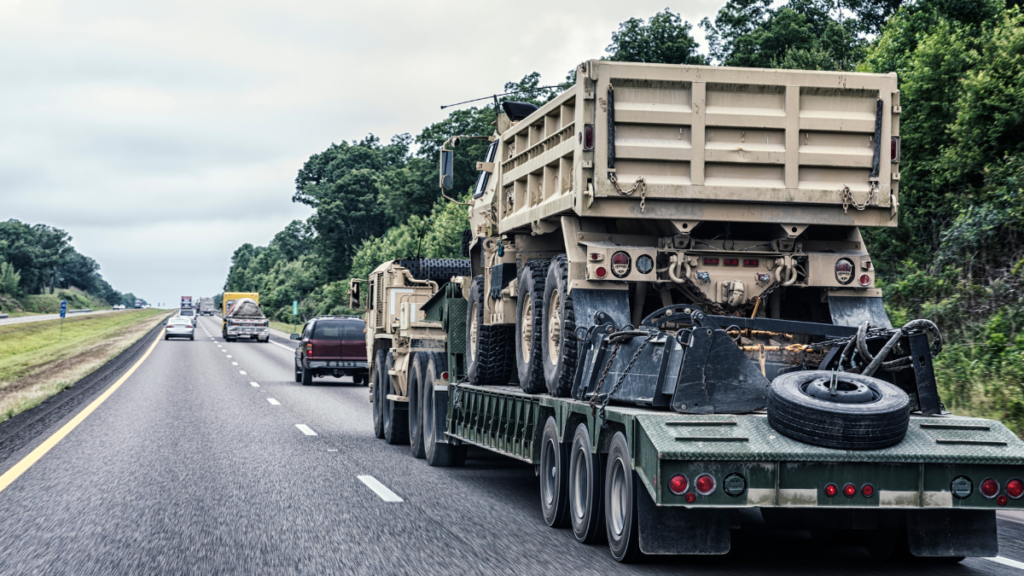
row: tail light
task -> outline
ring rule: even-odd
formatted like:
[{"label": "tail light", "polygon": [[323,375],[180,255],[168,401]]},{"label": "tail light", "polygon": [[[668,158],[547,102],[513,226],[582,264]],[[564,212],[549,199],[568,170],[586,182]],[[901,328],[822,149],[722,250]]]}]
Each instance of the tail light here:
[{"label": "tail light", "polygon": [[724,261],[724,265],[727,266],[738,266],[739,264],[739,259],[735,258],[725,258]]},{"label": "tail light", "polygon": [[704,259],[703,257],[703,264],[706,265],[717,265],[719,264],[719,260],[720,259],[716,258],[705,257]]},{"label": "tail light", "polygon": [[586,124],[583,131],[580,136],[580,141],[583,145],[583,149],[587,151],[593,150],[595,138],[594,125],[590,124]]},{"label": "tail light", "polygon": [[998,493],[1000,487],[998,481],[992,478],[987,478],[980,484],[980,493],[987,498],[994,498]]},{"label": "tail light", "polygon": [[595,271],[597,277],[600,278],[605,278],[607,274],[607,270],[603,267],[598,267]]},{"label": "tail light", "polygon": [[835,496],[838,492],[838,488],[834,483],[830,483],[825,486],[824,491],[826,495],[830,498]]},{"label": "tail light", "polygon": [[1024,483],[1019,479],[1013,479],[1008,481],[1006,485],[1006,493],[1012,498],[1017,499],[1021,497],[1024,492]]},{"label": "tail light", "polygon": [[852,281],[854,273],[854,266],[852,261],[846,258],[842,258],[837,261],[834,268],[836,281],[844,285],[848,284]]},{"label": "tail light", "polygon": [[620,251],[613,254],[611,260],[611,268],[614,275],[620,278],[627,276],[631,269],[631,257],[625,252]]},{"label": "tail light", "polygon": [[441,373],[441,379],[444,380],[448,380],[449,378],[449,373],[446,371]]},{"label": "tail light", "polygon": [[687,493],[684,498],[687,503],[692,503],[696,500],[696,496],[695,494],[691,492],[692,493]]},{"label": "tail light", "polygon": [[311,343],[307,343],[307,356],[310,357],[313,355],[313,344]]},{"label": "tail light", "polygon": [[862,275],[859,280],[859,281],[862,286],[866,286],[870,285],[871,281],[870,277],[867,275]]},{"label": "tail light", "polygon": [[713,476],[708,474],[702,474],[695,480],[695,488],[698,493],[704,496],[712,494],[716,488],[716,482]]},{"label": "tail light", "polygon": [[689,486],[687,478],[683,475],[675,475],[670,478],[669,483],[669,489],[673,494],[680,495],[684,494],[687,490]]},{"label": "tail light", "polygon": [[743,266],[746,267],[755,267],[759,266],[759,260],[757,259],[744,259],[743,262]]},{"label": "tail light", "polygon": [[874,488],[872,484],[866,484],[862,486],[861,492],[863,496],[867,498],[871,498],[874,493]]},{"label": "tail light", "polygon": [[857,487],[852,484],[846,484],[843,489],[844,496],[851,498],[857,494]]}]

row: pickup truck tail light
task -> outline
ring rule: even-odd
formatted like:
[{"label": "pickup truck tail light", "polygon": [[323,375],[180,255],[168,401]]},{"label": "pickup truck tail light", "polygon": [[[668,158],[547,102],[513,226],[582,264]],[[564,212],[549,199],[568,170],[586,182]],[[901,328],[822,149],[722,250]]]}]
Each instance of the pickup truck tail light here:
[{"label": "pickup truck tail light", "polygon": [[311,343],[307,343],[307,355],[308,357],[312,357],[313,353],[313,344]]}]

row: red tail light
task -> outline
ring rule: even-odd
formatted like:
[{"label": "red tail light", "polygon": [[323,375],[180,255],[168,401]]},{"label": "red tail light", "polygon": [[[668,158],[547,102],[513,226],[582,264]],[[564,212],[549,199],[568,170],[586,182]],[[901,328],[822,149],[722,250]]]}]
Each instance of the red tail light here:
[{"label": "red tail light", "polygon": [[1024,492],[1024,483],[1019,479],[1013,479],[1008,481],[1006,485],[1006,491],[1008,495],[1012,498],[1016,499],[1021,497]]},{"label": "red tail light", "polygon": [[1000,495],[997,499],[997,503],[999,506],[1003,506],[1007,505],[1008,501],[1007,497],[1004,495]]},{"label": "red tail light", "polygon": [[307,347],[307,356],[311,357],[313,354],[313,344],[308,342]]},{"label": "red tail light", "polygon": [[712,258],[706,257],[704,258],[703,259],[703,264],[706,265],[718,265],[719,263],[719,259],[717,258]]},{"label": "red tail light", "polygon": [[757,259],[744,259],[743,262],[743,266],[746,267],[755,267],[759,266],[759,260]]},{"label": "red tail light", "polygon": [[444,380],[448,380],[449,378],[449,373],[446,371],[441,373],[441,379]]},{"label": "red tail light", "polygon": [[851,497],[855,496],[857,492],[857,488],[852,484],[848,484],[843,487],[843,492],[846,497]]},{"label": "red tail light", "polygon": [[705,496],[712,494],[715,490],[716,484],[714,477],[708,474],[702,474],[695,480],[695,488],[698,493]]},{"label": "red tail light", "polygon": [[824,491],[826,495],[831,498],[835,496],[838,492],[838,487],[834,484],[830,483],[825,486]]},{"label": "red tail light", "polygon": [[874,487],[870,484],[866,484],[862,487],[861,492],[864,497],[868,498],[872,497],[874,493]]},{"label": "red tail light", "polygon": [[859,280],[861,285],[864,286],[868,286],[871,282],[871,278],[867,275],[862,275]]},{"label": "red tail light", "polygon": [[692,493],[687,493],[684,498],[687,503],[692,503],[696,500],[696,496],[695,494],[691,492]]},{"label": "red tail light", "polygon": [[600,278],[605,278],[607,274],[607,270],[603,267],[598,267],[595,271],[597,277]]},{"label": "red tail light", "polygon": [[998,481],[992,478],[987,478],[981,483],[980,488],[981,494],[987,498],[992,498],[996,496],[1000,487]]},{"label": "red tail light", "polygon": [[727,266],[738,266],[739,264],[739,259],[733,258],[725,258],[724,261],[724,265]]},{"label": "red tail light", "polygon": [[687,478],[683,475],[675,475],[670,478],[669,483],[669,488],[672,493],[678,495],[684,494],[689,487]]}]

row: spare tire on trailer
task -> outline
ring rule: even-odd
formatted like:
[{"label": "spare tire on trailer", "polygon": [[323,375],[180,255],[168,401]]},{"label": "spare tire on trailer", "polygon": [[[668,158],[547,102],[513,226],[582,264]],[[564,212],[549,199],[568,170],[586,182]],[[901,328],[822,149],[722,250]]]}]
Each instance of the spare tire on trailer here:
[{"label": "spare tire on trailer", "polygon": [[[767,411],[769,425],[785,436],[808,444],[837,449],[867,450],[886,448],[900,443],[906,435],[909,423],[910,404],[908,395],[896,386],[875,378],[851,373],[835,373],[828,371],[800,371],[781,375],[770,384]],[[830,390],[834,374],[836,379],[835,391]]]},{"label": "spare tire on trailer", "polygon": [[468,276],[472,274],[469,259],[442,259],[414,258],[399,260],[399,264],[409,270],[413,277],[418,280],[431,280],[437,282],[440,286],[446,283],[454,276]]}]

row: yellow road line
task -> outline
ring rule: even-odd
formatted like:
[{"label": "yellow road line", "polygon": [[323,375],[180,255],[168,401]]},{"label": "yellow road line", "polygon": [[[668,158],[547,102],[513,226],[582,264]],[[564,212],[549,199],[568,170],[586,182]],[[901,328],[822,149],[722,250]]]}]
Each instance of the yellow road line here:
[{"label": "yellow road line", "polygon": [[138,368],[149,356],[160,341],[158,336],[153,343],[141,358],[105,392],[24,458],[0,477],[0,493],[8,487],[83,421],[119,388]]}]

